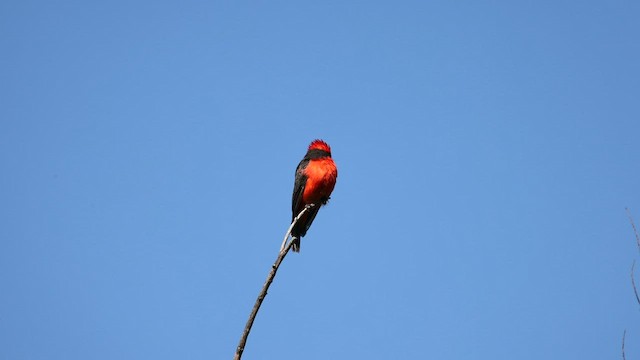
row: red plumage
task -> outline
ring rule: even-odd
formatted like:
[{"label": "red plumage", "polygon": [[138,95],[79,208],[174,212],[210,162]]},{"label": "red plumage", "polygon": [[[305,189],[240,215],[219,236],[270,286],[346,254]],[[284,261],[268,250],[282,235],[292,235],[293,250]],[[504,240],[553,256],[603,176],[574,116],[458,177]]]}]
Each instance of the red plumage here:
[{"label": "red plumage", "polygon": [[292,230],[291,234],[292,238],[292,250],[299,253],[300,247],[300,238],[306,235],[306,233],[314,220],[321,206],[326,204],[335,186],[337,175],[337,168],[331,156],[331,148],[327,143],[321,140],[314,140],[309,146],[306,154],[298,165],[296,170],[294,187],[292,199],[292,220],[304,209],[306,205],[315,204],[301,217]]}]

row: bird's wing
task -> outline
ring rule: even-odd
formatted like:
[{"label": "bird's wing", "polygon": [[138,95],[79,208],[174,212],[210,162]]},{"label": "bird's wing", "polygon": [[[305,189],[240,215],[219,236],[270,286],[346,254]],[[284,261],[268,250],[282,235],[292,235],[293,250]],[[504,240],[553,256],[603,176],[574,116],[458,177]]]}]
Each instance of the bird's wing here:
[{"label": "bird's wing", "polygon": [[292,222],[294,218],[295,218],[305,205],[302,199],[307,179],[307,177],[304,172],[309,160],[302,160],[299,164],[296,170],[294,186],[292,198]]},{"label": "bird's wing", "polygon": [[306,217],[306,219],[301,219],[304,224],[304,231],[301,232],[304,236],[309,229],[315,218],[321,206],[317,205],[309,209],[309,213]]}]

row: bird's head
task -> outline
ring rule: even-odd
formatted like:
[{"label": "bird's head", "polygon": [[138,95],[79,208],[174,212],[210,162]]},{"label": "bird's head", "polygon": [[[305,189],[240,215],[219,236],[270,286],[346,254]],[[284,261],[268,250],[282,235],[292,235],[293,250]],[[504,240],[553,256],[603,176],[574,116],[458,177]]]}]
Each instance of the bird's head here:
[{"label": "bird's head", "polygon": [[317,140],[312,141],[308,149],[309,151],[314,150],[319,150],[324,151],[329,153],[330,156],[331,152],[331,149],[329,145],[324,141],[319,139],[315,139]]}]

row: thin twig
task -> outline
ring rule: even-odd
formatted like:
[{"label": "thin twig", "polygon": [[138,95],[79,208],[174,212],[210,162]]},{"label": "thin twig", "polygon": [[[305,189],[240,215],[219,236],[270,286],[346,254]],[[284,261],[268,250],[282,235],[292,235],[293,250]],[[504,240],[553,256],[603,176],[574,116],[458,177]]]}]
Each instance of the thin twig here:
[{"label": "thin twig", "polygon": [[625,344],[626,332],[626,328],[623,333],[622,344],[622,359],[625,360],[626,360],[625,349]]},{"label": "thin twig", "polygon": [[[246,342],[256,316],[263,301],[267,294],[268,289],[275,277],[277,270],[292,246],[292,242],[289,242],[289,244],[281,249],[275,262],[272,266],[265,282],[257,298],[244,329],[235,353],[234,360],[240,360],[246,344]],[[306,211],[307,211],[314,205],[307,205],[294,219],[285,236],[285,243],[294,226]]]},{"label": "thin twig", "polygon": [[630,222],[634,231],[635,237],[636,237],[636,241],[638,248],[639,252],[640,250],[640,237],[636,228],[635,224],[628,208],[625,208],[626,211]]},{"label": "thin twig", "polygon": [[632,265],[631,272],[631,279],[632,285],[637,302],[640,304],[640,297],[637,290],[634,277],[634,269],[636,261],[634,260]]},{"label": "thin twig", "polygon": [[280,251],[282,252],[283,251],[285,247],[290,234],[293,229],[293,228],[298,221],[307,210],[316,205],[312,203],[305,206],[305,207],[294,219],[291,224],[285,235],[285,236],[281,245]]},{"label": "thin twig", "polygon": [[[635,283],[634,272],[636,261],[634,260],[632,265],[631,270],[630,276],[633,289],[636,299],[639,305],[640,303],[640,297]],[[635,224],[628,208],[625,208],[627,214],[630,222],[632,226],[636,239],[636,243],[639,251],[640,251],[640,237],[636,228]],[[622,344],[622,360],[626,360],[625,349],[626,328],[623,333]]]}]

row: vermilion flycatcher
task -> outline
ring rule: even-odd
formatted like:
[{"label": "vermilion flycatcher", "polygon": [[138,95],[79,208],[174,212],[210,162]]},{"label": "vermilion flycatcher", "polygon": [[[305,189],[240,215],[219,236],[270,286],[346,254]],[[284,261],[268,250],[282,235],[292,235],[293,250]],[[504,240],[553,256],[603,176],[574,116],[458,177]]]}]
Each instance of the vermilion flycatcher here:
[{"label": "vermilion flycatcher", "polygon": [[306,154],[297,167],[295,175],[295,180],[292,199],[292,220],[304,209],[306,205],[315,204],[299,220],[291,231],[292,241],[292,249],[295,253],[300,251],[300,238],[306,234],[317,214],[321,206],[326,204],[330,197],[335,185],[337,177],[337,169],[335,164],[331,157],[331,150],[328,144],[321,140],[314,140],[309,146]]}]

